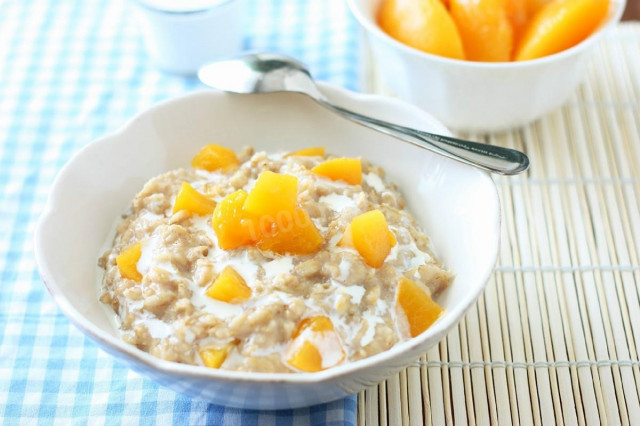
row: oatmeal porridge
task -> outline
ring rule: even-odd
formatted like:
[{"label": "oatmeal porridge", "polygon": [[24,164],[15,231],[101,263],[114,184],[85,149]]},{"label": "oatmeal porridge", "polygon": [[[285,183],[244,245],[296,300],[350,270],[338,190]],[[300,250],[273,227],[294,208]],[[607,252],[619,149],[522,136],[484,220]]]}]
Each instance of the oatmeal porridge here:
[{"label": "oatmeal porridge", "polygon": [[374,355],[425,331],[444,312],[431,298],[450,283],[453,275],[435,258],[427,238],[406,208],[396,185],[386,182],[383,170],[363,159],[334,157],[315,147],[292,153],[267,154],[248,147],[237,153],[218,145],[207,145],[193,158],[192,167],[174,170],[149,180],[133,200],[130,209],[117,226],[112,246],[98,261],[104,272],[100,300],[114,309],[123,340],[164,360],[231,370],[262,372],[314,372]]}]

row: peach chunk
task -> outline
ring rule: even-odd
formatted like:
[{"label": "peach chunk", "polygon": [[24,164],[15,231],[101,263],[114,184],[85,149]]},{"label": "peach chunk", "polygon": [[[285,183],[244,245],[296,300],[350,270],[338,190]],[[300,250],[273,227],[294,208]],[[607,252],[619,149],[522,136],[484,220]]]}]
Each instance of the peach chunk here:
[{"label": "peach chunk", "polygon": [[242,246],[252,244],[259,238],[259,231],[258,222],[252,217],[243,211],[243,206],[248,196],[243,190],[238,190],[228,195],[218,203],[214,210],[212,220],[212,226],[217,236],[219,247],[225,250],[233,249]]},{"label": "peach chunk", "polygon": [[343,361],[345,357],[339,338],[330,319],[325,316],[316,316],[303,319],[298,325],[292,336],[292,343],[294,350],[287,362],[294,367],[300,370],[308,372],[316,372],[335,365]]},{"label": "peach chunk", "polygon": [[335,158],[316,165],[311,171],[315,173],[333,180],[342,180],[352,185],[357,185],[361,183],[362,179],[362,169],[360,160],[355,158]]},{"label": "peach chunk", "polygon": [[525,6],[527,14],[529,17],[533,16],[541,9],[553,0],[525,0]]},{"label": "peach chunk", "polygon": [[[347,247],[354,248],[352,233],[350,224],[345,227],[345,229],[341,238],[338,242],[337,245],[341,247]],[[395,246],[397,242],[395,235],[389,230],[389,236],[391,247]]]},{"label": "peach chunk", "polygon": [[220,169],[224,170],[228,170],[239,165],[239,161],[235,154],[232,150],[216,144],[210,144],[203,147],[192,160],[192,167],[202,169],[209,171],[212,171]]},{"label": "peach chunk", "polygon": [[324,241],[322,236],[305,210],[297,208],[293,213],[292,217],[287,218],[283,217],[279,218],[274,229],[268,232],[264,231],[262,236],[256,245],[260,250],[269,251],[280,254],[288,254],[301,255],[315,253],[322,245]]},{"label": "peach chunk", "polygon": [[142,251],[140,242],[139,242],[130,246],[120,253],[116,258],[116,263],[122,276],[125,278],[135,280],[133,281],[139,282],[142,280],[142,276],[137,269],[137,263],[141,256]]},{"label": "peach chunk", "polygon": [[219,368],[223,364],[226,359],[228,355],[229,348],[225,347],[223,348],[208,348],[200,350],[199,354],[205,366],[212,368]]},{"label": "peach chunk", "polygon": [[230,266],[227,265],[205,292],[210,297],[217,300],[229,303],[236,304],[241,303],[246,300],[251,296],[251,290],[247,285],[244,279]]},{"label": "peach chunk", "polygon": [[297,195],[298,181],[296,177],[289,175],[276,173],[269,171],[265,171],[260,174],[248,196],[243,207],[245,211],[253,215],[261,217],[266,217],[267,221],[274,222],[280,220],[280,216],[288,216],[283,213],[291,213],[295,210],[297,203]]},{"label": "peach chunk", "polygon": [[338,241],[337,246],[342,247],[347,247],[354,248],[352,235],[351,226],[350,224],[346,226],[342,236],[340,240]]},{"label": "peach chunk", "polygon": [[174,214],[179,211],[184,210],[188,211],[194,214],[202,216],[211,214],[215,210],[216,203],[197,191],[187,182],[183,182],[180,189],[177,194],[173,209]]},{"label": "peach chunk", "polygon": [[298,151],[292,152],[286,155],[286,157],[295,156],[324,156],[325,154],[325,148],[323,147],[309,147],[311,148],[306,148]]},{"label": "peach chunk", "polygon": [[436,55],[458,59],[464,59],[465,55],[459,31],[443,3],[439,0],[383,0],[377,17],[380,27],[389,35],[402,43],[419,50]]},{"label": "peach chunk", "polygon": [[529,22],[517,47],[514,60],[519,61],[528,60],[547,56],[567,49],[579,43],[588,37],[600,24],[606,16],[609,5],[609,0],[564,0],[551,2],[538,11]]},{"label": "peach chunk", "polygon": [[513,28],[509,18],[506,0],[451,0],[450,9],[451,16],[457,25],[462,41],[467,59],[475,61],[498,62],[510,61],[513,49]]},{"label": "peach chunk", "polygon": [[401,276],[397,292],[397,302],[402,309],[406,317],[409,326],[411,337],[414,337],[420,334],[430,327],[440,316],[444,311],[429,295],[414,282]]},{"label": "peach chunk", "polygon": [[507,14],[513,29],[513,33],[514,47],[521,36],[527,23],[529,15],[527,11],[527,0],[507,0]]},{"label": "peach chunk", "polygon": [[379,210],[373,210],[357,216],[350,223],[352,245],[364,259],[367,264],[376,268],[382,266],[392,247],[396,244],[396,240],[389,228],[383,213]]},{"label": "peach chunk", "polygon": [[308,341],[304,341],[300,347],[287,362],[294,367],[305,372],[315,372],[323,370],[322,363],[322,356],[316,347]]},{"label": "peach chunk", "polygon": [[328,317],[324,316],[316,316],[312,317],[308,317],[302,320],[298,325],[292,336],[294,338],[298,337],[303,331],[308,329],[314,332],[319,332],[321,333],[330,331],[334,331],[334,327],[331,321]]}]

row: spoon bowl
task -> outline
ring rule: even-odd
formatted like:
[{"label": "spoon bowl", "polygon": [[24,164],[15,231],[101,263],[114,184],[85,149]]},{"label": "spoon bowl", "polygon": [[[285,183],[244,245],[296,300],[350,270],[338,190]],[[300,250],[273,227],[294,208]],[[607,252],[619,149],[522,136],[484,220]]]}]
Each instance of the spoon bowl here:
[{"label": "spoon bowl", "polygon": [[305,94],[323,106],[352,121],[392,136],[403,141],[487,171],[503,175],[514,175],[524,172],[529,167],[529,159],[525,154],[519,151],[422,131],[402,126],[357,113],[333,104],[320,92],[307,68],[297,60],[283,55],[268,53],[251,53],[239,57],[207,64],[199,70],[198,77],[203,83],[213,88],[227,92],[243,94],[286,92],[293,92]]}]

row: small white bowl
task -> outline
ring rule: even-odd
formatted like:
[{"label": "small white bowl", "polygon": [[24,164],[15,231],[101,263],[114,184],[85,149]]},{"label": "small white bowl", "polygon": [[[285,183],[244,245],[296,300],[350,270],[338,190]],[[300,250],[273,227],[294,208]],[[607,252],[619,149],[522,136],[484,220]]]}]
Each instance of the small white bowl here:
[{"label": "small white bowl", "polygon": [[517,127],[528,123],[563,104],[573,91],[585,74],[590,56],[596,43],[607,29],[615,25],[620,19],[624,10],[625,0],[612,0],[605,24],[587,39],[575,46],[559,53],[531,61],[494,63],[457,60],[429,54],[407,46],[390,37],[379,27],[376,18],[381,0],[348,0],[350,10],[364,29],[383,83],[397,96],[430,112],[448,126],[457,130],[494,131]]},{"label": "small white bowl", "polygon": [[150,57],[157,67],[170,72],[185,75],[194,75],[200,66],[217,59],[235,55],[242,50],[242,0],[133,0],[145,47]]},{"label": "small white bowl", "polygon": [[[35,254],[41,276],[60,308],[77,327],[105,350],[133,369],[172,389],[219,404],[252,409],[278,409],[312,405],[340,398],[376,384],[409,364],[444,337],[482,292],[497,259],[500,227],[500,210],[497,190],[491,178],[485,173],[349,122],[317,105],[304,96],[292,94],[252,95],[231,95],[207,90],[160,104],[141,114],[116,133],[89,144],[74,156],[58,175],[35,233]],[[313,374],[269,374],[226,371],[163,361],[123,342],[98,297],[98,280],[102,273],[95,264],[109,242],[113,225],[148,179],[166,171],[188,165],[192,157],[204,144],[216,142],[237,150],[246,145],[253,145],[261,151],[296,150],[310,146],[325,146],[329,152],[347,156],[362,156],[384,167],[390,180],[399,184],[409,208],[432,239],[436,252],[456,276],[452,284],[438,299],[447,312],[425,333],[375,356]],[[356,94],[322,83],[321,91],[339,106],[428,131],[447,133],[446,128],[422,110],[397,100],[378,96]]]}]

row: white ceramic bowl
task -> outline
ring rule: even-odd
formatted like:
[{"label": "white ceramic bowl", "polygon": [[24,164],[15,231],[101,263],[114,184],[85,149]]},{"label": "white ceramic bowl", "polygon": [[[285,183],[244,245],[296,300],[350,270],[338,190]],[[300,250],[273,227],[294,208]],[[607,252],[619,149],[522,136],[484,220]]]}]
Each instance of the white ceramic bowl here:
[{"label": "white ceramic bowl", "polygon": [[237,54],[242,48],[242,0],[134,0],[133,5],[137,16],[145,47],[153,63],[162,70],[185,75],[194,75],[200,66],[212,61]]},{"label": "white ceramic bowl", "polygon": [[426,53],[402,44],[385,33],[377,24],[376,17],[381,0],[347,0],[351,11],[363,28],[372,50],[374,60],[384,85],[400,98],[410,102],[430,112],[448,126],[459,130],[492,131],[507,129],[526,124],[563,104],[576,87],[585,74],[590,56],[596,43],[607,29],[619,21],[624,10],[625,0],[612,0],[607,19],[600,29],[578,45],[559,53],[535,60],[519,62],[487,63],[450,59]]},{"label": "white ceramic bowl", "polygon": [[[231,95],[209,91],[196,93],[160,104],[141,114],[116,133],[89,144],[74,156],[58,175],[35,233],[35,253],[41,277],[60,308],[77,327],[105,350],[135,370],[176,391],[228,406],[259,409],[273,409],[305,406],[337,399],[379,382],[406,366],[444,337],[481,293],[497,259],[500,215],[497,191],[492,179],[485,173],[351,123],[318,106],[307,98],[297,94]],[[187,165],[202,145],[213,141],[235,149],[250,144],[261,150],[295,150],[310,146],[324,145],[329,152],[347,156],[363,156],[384,167],[390,180],[396,182],[402,190],[409,208],[432,238],[437,253],[457,275],[452,284],[438,299],[447,312],[424,334],[373,357],[312,374],[275,374],[234,372],[180,364],[160,360],[125,343],[120,339],[98,297],[97,277],[101,274],[96,265],[115,222],[128,207],[131,200],[149,178],[169,170]],[[448,132],[441,124],[423,111],[400,101],[378,96],[359,95],[323,83],[321,90],[338,105],[385,119],[435,132]]]}]

